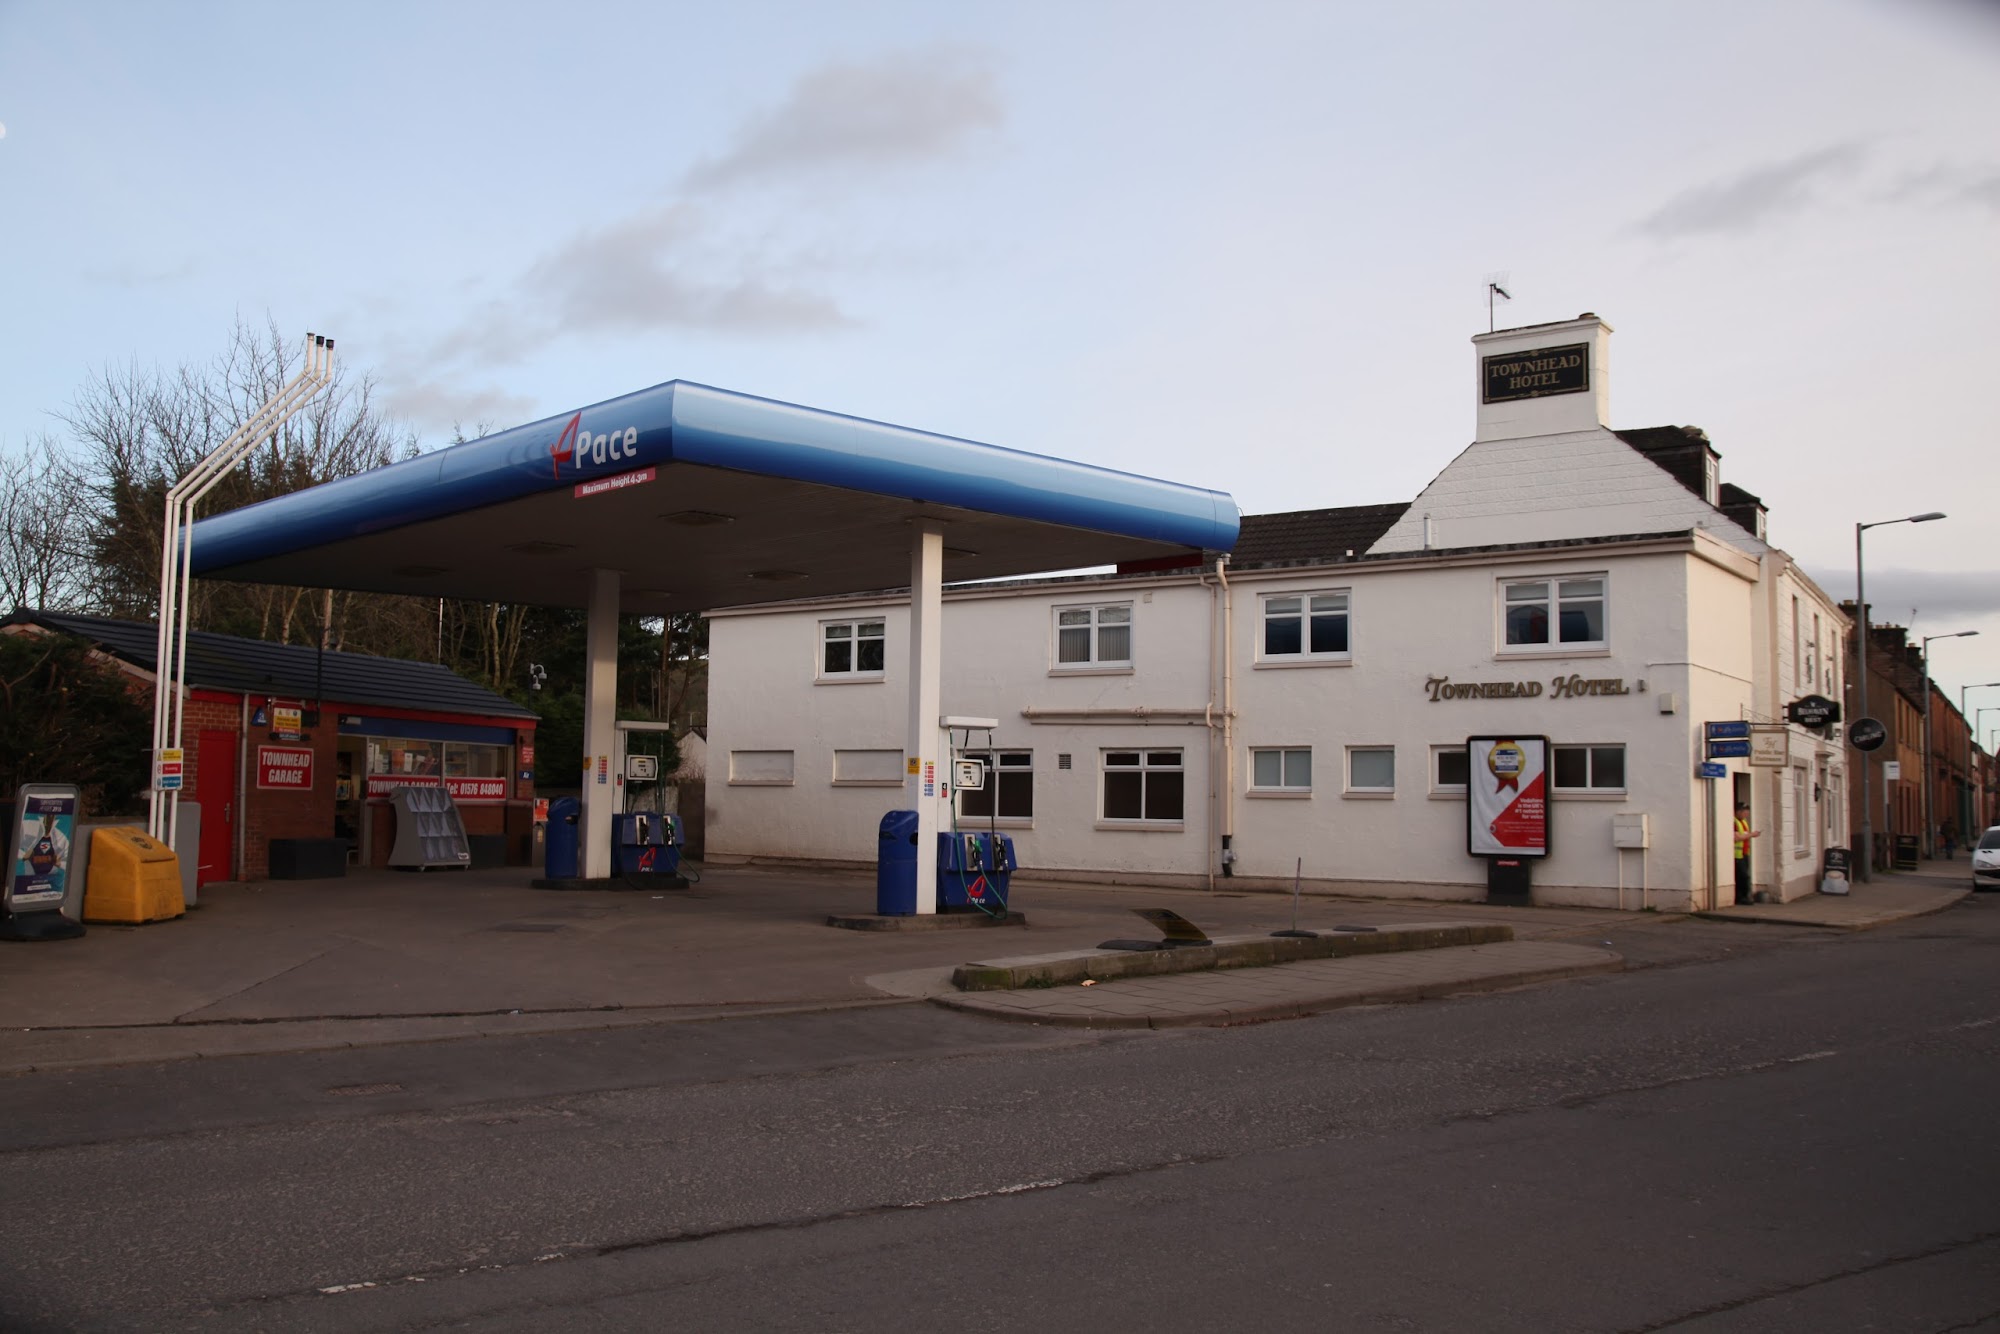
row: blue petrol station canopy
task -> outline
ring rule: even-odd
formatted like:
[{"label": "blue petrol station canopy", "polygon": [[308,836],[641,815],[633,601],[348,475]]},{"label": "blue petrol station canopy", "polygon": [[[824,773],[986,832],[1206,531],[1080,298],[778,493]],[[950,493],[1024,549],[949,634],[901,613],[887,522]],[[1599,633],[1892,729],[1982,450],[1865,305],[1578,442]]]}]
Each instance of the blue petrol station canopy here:
[{"label": "blue petrol station canopy", "polygon": [[591,568],[621,569],[623,610],[650,614],[905,586],[913,521],[944,523],[948,581],[977,580],[1233,548],[1239,525],[1238,507],[1227,494],[693,384],[675,381],[203,520],[192,528],[191,570],[202,577],[561,606],[583,605]]}]

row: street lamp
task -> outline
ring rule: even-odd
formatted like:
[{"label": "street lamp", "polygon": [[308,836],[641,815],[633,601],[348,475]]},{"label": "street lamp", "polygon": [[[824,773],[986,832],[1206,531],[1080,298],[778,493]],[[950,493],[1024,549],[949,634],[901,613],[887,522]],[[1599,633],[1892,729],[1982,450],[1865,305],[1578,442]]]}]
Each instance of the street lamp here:
[{"label": "street lamp", "polygon": [[[1966,696],[1971,689],[2000,687],[2000,681],[1970,684],[1961,686],[1960,710],[1961,720],[1967,728],[1966,749],[1966,764],[1968,789],[1971,785],[1973,768],[1973,753],[1977,739],[1976,723],[1967,714]],[[1978,809],[1979,799],[1968,794],[1969,799],[1964,812],[1965,833],[1970,836],[1972,826],[1981,822],[1981,813]]]},{"label": "street lamp", "polygon": [[[1870,646],[1864,576],[1863,537],[1868,528],[1901,523],[1920,523],[1946,518],[1945,513],[1933,511],[1891,520],[1856,524],[1856,606],[1859,626],[1857,660],[1859,680],[1859,712],[1862,717],[1868,716],[1868,670]],[[1862,788],[1860,839],[1858,875],[1864,883],[1872,879],[1872,813],[1871,782],[1872,766],[1868,752],[1860,752]]]},{"label": "street lamp", "polygon": [[1932,794],[1935,779],[1932,771],[1931,678],[1929,670],[1928,645],[1935,640],[1975,636],[1980,631],[1968,630],[1921,637],[1920,653],[1923,659],[1923,756],[1924,778],[1922,790],[1922,816],[1923,822],[1921,840],[1927,856],[1935,857],[1935,847],[1933,842],[1934,820]]}]

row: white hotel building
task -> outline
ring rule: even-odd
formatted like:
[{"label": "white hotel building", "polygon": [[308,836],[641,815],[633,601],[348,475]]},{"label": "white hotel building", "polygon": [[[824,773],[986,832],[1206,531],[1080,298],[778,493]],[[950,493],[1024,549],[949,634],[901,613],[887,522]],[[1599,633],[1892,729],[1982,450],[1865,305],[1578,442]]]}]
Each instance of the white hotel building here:
[{"label": "white hotel building", "polygon": [[[1466,737],[1541,734],[1552,743],[1550,854],[1532,868],[1536,902],[1677,909],[1727,903],[1732,896],[1731,805],[1741,797],[1753,806],[1755,887],[1785,899],[1815,890],[1824,847],[1845,844],[1845,761],[1839,737],[1783,724],[1787,703],[1808,695],[1842,699],[1844,614],[1766,535],[1759,499],[1719,480],[1718,454],[1694,428],[1610,429],[1608,325],[1590,316],[1476,336],[1477,436],[1413,502],[1246,516],[1234,554],[1192,553],[1181,567],[946,588],[943,713],[997,719],[988,787],[955,794],[962,819],[1010,833],[1026,873],[1101,881],[1288,887],[1298,867],[1309,885],[1415,898],[1476,899],[1487,894],[1486,864],[1467,853]],[[872,864],[880,816],[903,803],[907,590],[712,612],[707,840],[711,860]],[[1720,779],[1698,777],[1708,720],[1758,724],[1757,759],[1730,758]],[[1629,847],[1634,820],[1645,816],[1645,847]]]}]

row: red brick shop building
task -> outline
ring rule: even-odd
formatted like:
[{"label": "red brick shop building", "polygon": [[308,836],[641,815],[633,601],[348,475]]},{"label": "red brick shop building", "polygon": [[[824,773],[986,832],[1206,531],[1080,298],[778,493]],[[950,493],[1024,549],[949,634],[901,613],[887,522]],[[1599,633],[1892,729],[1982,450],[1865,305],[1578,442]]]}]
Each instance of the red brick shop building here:
[{"label": "red brick shop building", "polygon": [[[458,803],[478,864],[527,864],[531,852],[535,714],[441,666],[194,631],[188,640],[183,743],[187,761],[182,809],[200,807],[199,883],[268,878],[271,840],[349,839],[354,863],[383,866],[395,837],[390,791],[403,784],[446,785]],[[0,633],[67,634],[85,639],[151,696],[157,630],[152,623],[19,610],[0,621]]]}]

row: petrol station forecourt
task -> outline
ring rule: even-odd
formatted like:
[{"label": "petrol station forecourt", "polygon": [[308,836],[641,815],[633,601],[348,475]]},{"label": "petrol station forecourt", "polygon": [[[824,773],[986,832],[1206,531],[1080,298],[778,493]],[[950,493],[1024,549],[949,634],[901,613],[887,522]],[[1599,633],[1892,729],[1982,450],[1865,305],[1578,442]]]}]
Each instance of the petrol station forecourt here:
[{"label": "petrol station forecourt", "polygon": [[[899,587],[911,589],[910,680],[903,805],[918,812],[918,847],[932,845],[950,799],[941,689],[941,595],[947,566],[955,583],[1233,549],[1241,515],[1229,494],[681,381],[670,382],[201,520],[190,530],[190,571],[201,578],[587,609],[580,874],[586,882],[610,876],[612,818],[623,787],[608,780],[615,738],[617,619]],[[917,858],[916,912],[936,912],[936,865]]]}]

